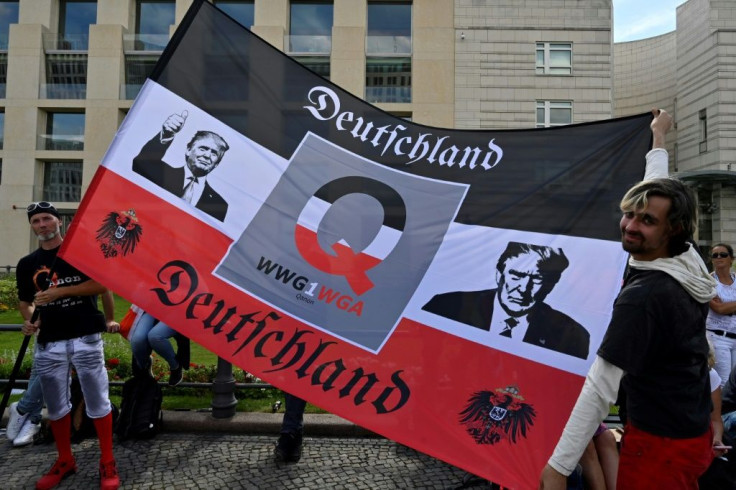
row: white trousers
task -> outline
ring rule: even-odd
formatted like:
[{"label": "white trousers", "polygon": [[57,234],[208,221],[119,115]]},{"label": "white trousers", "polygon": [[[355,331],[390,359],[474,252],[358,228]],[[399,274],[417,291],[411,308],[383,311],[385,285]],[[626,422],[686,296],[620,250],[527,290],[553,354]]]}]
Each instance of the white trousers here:
[{"label": "white trousers", "polygon": [[112,410],[109,398],[109,380],[104,364],[103,342],[100,332],[73,339],[39,344],[34,362],[40,379],[44,399],[46,403],[49,419],[53,421],[61,419],[71,411],[71,367],[73,366],[77,374],[84,397],[87,415],[93,419],[104,417]]},{"label": "white trousers", "polygon": [[711,342],[713,346],[715,354],[715,364],[714,368],[721,378],[721,387],[725,386],[731,371],[736,364],[736,339],[727,338],[706,330],[707,337]]}]

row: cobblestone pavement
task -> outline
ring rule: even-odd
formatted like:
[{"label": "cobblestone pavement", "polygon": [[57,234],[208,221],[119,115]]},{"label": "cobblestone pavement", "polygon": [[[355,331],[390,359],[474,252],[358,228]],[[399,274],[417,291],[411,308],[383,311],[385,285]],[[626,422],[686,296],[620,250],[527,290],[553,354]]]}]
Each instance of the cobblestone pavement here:
[{"label": "cobblestone pavement", "polygon": [[[280,464],[275,462],[272,453],[276,437],[268,435],[164,433],[151,440],[115,442],[115,451],[123,489],[452,489],[461,485],[464,471],[386,439],[373,437],[350,438],[306,437],[302,459],[297,464]],[[0,445],[0,486],[3,490],[32,489],[36,480],[53,465],[56,453],[54,444],[38,444],[15,449],[3,435]],[[73,445],[79,471],[62,482],[58,488],[84,490],[98,487],[97,469],[99,454],[96,438]]]}]

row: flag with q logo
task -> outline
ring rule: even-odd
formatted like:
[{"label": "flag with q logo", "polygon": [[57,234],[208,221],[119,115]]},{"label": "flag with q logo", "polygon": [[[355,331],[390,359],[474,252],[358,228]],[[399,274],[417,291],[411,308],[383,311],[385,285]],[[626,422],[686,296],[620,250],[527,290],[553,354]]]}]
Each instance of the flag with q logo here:
[{"label": "flag with q logo", "polygon": [[123,122],[85,196],[60,254],[70,263],[219,356],[289,392],[378,433],[510,488],[532,488],[554,447],[606,329],[627,259],[620,246],[618,201],[628,187],[641,179],[650,139],[648,115],[543,130],[467,131],[422,126],[379,110],[296,63],[208,3],[195,0]]}]

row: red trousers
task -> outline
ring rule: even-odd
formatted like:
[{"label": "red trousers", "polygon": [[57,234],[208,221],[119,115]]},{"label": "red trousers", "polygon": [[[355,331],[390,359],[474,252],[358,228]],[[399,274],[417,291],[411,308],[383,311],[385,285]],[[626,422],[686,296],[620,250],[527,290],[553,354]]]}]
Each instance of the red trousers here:
[{"label": "red trousers", "polygon": [[622,441],[617,483],[617,489],[622,490],[689,490],[698,488],[697,479],[709,468],[714,456],[712,447],[713,441],[712,428],[698,438],[678,439],[656,436],[636,428],[629,424],[625,428]]}]

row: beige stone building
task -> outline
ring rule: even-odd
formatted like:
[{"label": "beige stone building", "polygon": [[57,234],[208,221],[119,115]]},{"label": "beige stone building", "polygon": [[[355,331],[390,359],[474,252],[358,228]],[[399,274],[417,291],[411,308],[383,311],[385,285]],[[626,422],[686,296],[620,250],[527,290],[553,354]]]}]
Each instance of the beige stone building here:
[{"label": "beige stone building", "polygon": [[672,174],[691,183],[697,192],[699,203],[699,245],[706,250],[714,243],[736,244],[736,30],[736,2],[725,0],[690,0],[677,8],[677,27],[675,31],[658,37],[634,42],[617,44],[614,49],[615,97],[615,116],[621,116],[641,112],[651,106],[665,107],[674,114],[676,123],[674,135],[669,138],[670,170]]},{"label": "beige stone building", "polygon": [[[671,138],[671,170],[696,183],[705,219],[699,236],[703,246],[715,241],[736,242],[736,204],[731,163],[736,171],[734,123],[736,95],[733,69],[736,3],[729,0],[690,0],[678,8],[677,31],[653,39],[613,45],[611,0],[397,0],[392,2],[365,0],[212,0],[218,6],[267,41],[358,96],[390,112],[426,125],[467,129],[497,129],[542,127],[591,121],[646,111],[651,105],[672,109],[677,119],[676,137]],[[0,234],[0,266],[10,265],[37,246],[25,219],[25,207],[33,201],[50,200],[70,219],[136,93],[193,0],[0,0]]]},{"label": "beige stone building", "polygon": [[608,119],[613,115],[612,99],[613,81],[612,61],[613,41],[611,0],[591,0],[572,2],[564,0],[485,0],[456,0],[454,13],[455,41],[455,127],[463,129],[510,129],[548,126]]}]

